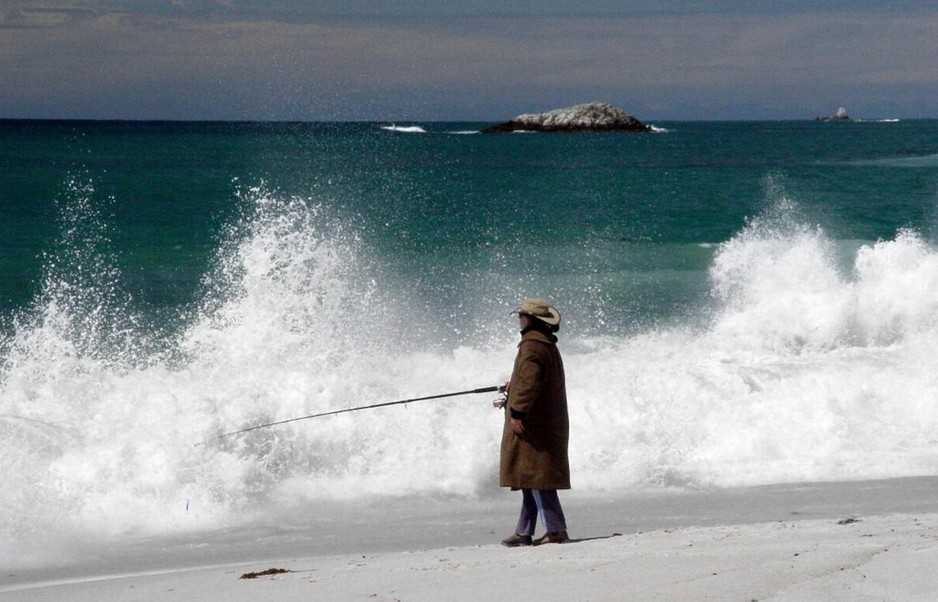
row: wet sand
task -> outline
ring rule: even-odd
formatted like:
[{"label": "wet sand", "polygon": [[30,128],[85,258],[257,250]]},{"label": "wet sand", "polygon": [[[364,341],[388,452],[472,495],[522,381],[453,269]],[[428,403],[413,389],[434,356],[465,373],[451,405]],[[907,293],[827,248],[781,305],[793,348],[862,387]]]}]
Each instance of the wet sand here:
[{"label": "wet sand", "polygon": [[[551,600],[933,600],[938,587],[938,538],[938,476],[857,482],[795,484],[708,491],[625,493],[569,492],[563,496],[572,543],[508,550],[497,543],[511,532],[521,495],[504,492],[482,500],[404,499],[348,504],[311,504],[249,526],[158,537],[122,537],[99,543],[66,542],[29,546],[0,558],[0,600],[354,600],[507,600],[523,596]],[[240,576],[269,569],[288,570],[248,580]]]}]

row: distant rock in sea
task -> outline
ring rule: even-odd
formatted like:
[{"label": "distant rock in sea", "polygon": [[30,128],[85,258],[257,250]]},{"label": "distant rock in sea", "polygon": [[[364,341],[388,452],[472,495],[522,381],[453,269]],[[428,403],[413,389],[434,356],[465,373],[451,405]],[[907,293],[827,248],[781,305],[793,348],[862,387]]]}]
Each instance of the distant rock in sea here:
[{"label": "distant rock in sea", "polygon": [[833,116],[827,117],[819,117],[815,120],[822,121],[852,121],[844,107],[840,107]]},{"label": "distant rock in sea", "polygon": [[604,131],[649,132],[653,130],[624,111],[609,104],[600,102],[592,102],[535,114],[521,114],[509,121],[492,126],[483,130],[484,133],[497,133],[521,131],[553,132]]}]

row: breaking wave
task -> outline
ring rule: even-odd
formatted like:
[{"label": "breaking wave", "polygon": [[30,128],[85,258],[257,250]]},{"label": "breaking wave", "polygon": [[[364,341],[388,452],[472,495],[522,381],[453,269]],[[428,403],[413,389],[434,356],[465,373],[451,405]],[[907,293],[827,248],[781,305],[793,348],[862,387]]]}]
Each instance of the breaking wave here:
[{"label": "breaking wave", "polygon": [[[0,494],[0,534],[15,539],[42,532],[163,532],[225,524],[301,500],[420,495],[480,496],[494,491],[501,418],[485,397],[476,396],[299,422],[218,439],[224,433],[263,423],[359,405],[499,384],[508,378],[516,337],[509,319],[501,336],[467,334],[454,349],[422,347],[400,334],[424,327],[410,310],[406,283],[388,281],[384,261],[358,237],[353,220],[335,216],[311,199],[285,198],[259,187],[240,192],[245,211],[219,242],[216,265],[205,277],[202,298],[181,330],[155,333],[136,312],[109,251],[107,223],[96,209],[93,187],[73,183],[60,213],[61,244],[47,258],[44,290],[4,343],[0,400],[0,467],[9,482]],[[717,487],[808,480],[834,480],[930,474],[938,457],[938,359],[938,252],[913,230],[873,243],[835,241],[799,218],[796,204],[784,198],[716,249],[709,271],[710,305],[685,322],[627,335],[562,336],[571,410],[571,459],[574,487],[587,491],[657,487]],[[557,299],[560,308],[575,314],[574,300]]]}]

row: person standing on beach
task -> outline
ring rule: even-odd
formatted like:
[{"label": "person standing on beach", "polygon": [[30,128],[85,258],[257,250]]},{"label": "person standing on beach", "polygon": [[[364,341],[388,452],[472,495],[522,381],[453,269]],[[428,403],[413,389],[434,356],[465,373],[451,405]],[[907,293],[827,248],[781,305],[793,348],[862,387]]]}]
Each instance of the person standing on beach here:
[{"label": "person standing on beach", "polygon": [[[568,453],[569,428],[563,363],[556,345],[561,318],[560,312],[543,299],[526,298],[513,313],[518,313],[521,337],[510,382],[506,386],[505,420],[501,445],[499,478],[501,486],[522,491],[522,508],[514,533],[501,542],[504,546],[512,547],[569,541],[565,519],[557,491],[570,488]],[[543,519],[547,533],[533,541],[538,515]]]}]

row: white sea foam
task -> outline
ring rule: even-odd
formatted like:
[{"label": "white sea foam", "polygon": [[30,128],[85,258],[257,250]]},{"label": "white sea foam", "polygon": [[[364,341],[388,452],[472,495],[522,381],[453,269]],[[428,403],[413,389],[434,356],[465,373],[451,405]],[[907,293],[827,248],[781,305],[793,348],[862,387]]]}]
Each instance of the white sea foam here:
[{"label": "white sea foam", "polygon": [[427,133],[423,127],[419,126],[402,126],[390,125],[388,126],[382,126],[381,129],[388,131],[403,133]]},{"label": "white sea foam", "polygon": [[938,166],[938,154],[925,155],[900,157],[891,157],[876,159],[852,161],[850,165],[891,167],[904,168],[930,168]]},{"label": "white sea foam", "polygon": [[[406,299],[391,300],[379,284],[381,270],[349,224],[338,222],[308,200],[279,198],[261,189],[243,193],[252,208],[220,247],[217,269],[206,279],[206,304],[169,350],[149,352],[123,317],[128,307],[107,288],[85,287],[52,268],[34,320],[22,320],[7,347],[0,410],[0,466],[10,486],[0,491],[0,533],[13,539],[72,530],[105,533],[203,528],[230,522],[301,499],[336,499],[415,494],[475,496],[494,491],[501,420],[485,395],[428,402],[287,424],[218,440],[214,436],[248,426],[358,405],[475,388],[508,379],[516,336],[509,319],[498,341],[467,339],[465,345],[448,351],[402,347],[387,323],[415,329]],[[699,487],[931,474],[938,459],[938,358],[938,253],[912,231],[858,249],[851,269],[842,268],[824,231],[799,224],[793,205],[784,201],[719,247],[710,272],[714,307],[710,323],[649,330],[630,337],[562,337],[571,412],[571,462],[575,488],[590,491],[661,486]],[[88,282],[110,273],[108,261],[92,261],[95,241],[70,240],[71,250],[96,267]],[[577,308],[555,299],[570,316]]]}]

